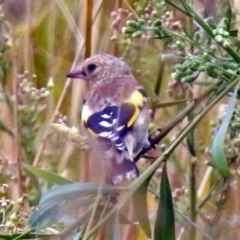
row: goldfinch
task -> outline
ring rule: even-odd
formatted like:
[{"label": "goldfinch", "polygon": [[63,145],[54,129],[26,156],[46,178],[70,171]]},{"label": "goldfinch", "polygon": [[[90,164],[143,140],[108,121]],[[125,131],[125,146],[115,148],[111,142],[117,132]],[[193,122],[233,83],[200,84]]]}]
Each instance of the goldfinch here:
[{"label": "goldfinch", "polygon": [[133,160],[134,156],[143,149],[149,147],[148,134],[149,114],[149,110],[147,106],[148,97],[142,86],[138,84],[131,72],[131,70],[127,63],[116,57],[106,54],[99,54],[87,59],[70,72],[66,77],[86,80],[90,87],[90,89],[86,95],[83,105],[81,115],[82,122],[87,131],[90,138],[90,144],[94,150],[98,152],[98,156],[101,156],[102,161],[110,162],[111,166],[107,181],[114,185],[118,184],[125,179],[132,180],[138,177],[139,172]]}]

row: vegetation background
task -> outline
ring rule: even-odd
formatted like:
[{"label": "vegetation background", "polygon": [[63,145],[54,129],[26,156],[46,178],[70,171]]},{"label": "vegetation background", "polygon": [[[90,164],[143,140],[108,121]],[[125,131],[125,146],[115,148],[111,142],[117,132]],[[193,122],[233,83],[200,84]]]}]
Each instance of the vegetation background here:
[{"label": "vegetation background", "polygon": [[[191,0],[187,1],[127,0],[61,0],[43,1],[21,0],[2,0],[0,4],[0,174],[0,239],[54,239],[57,235],[64,239],[150,239],[154,231],[154,239],[240,239],[240,207],[239,194],[240,186],[239,155],[239,113],[238,100],[234,108],[234,102],[237,95],[232,92],[233,98],[229,97],[239,79],[239,41],[240,5],[238,0]],[[82,136],[77,134],[75,128],[79,126],[81,104],[88,86],[83,81],[66,79],[66,74],[79,62],[86,58],[99,53],[109,53],[124,59],[132,67],[134,75],[147,91],[151,99],[152,119],[149,129],[152,137],[158,144],[140,159],[137,164],[143,173],[141,178],[125,189],[127,193],[119,201],[117,207],[106,199],[105,203],[98,201],[99,195],[95,192],[95,201],[90,203],[101,208],[94,209],[79,225],[78,231],[73,231],[76,227],[65,228],[61,224],[39,230],[37,235],[30,231],[28,221],[43,194],[54,185],[72,181],[83,183],[98,183],[101,172],[101,164],[94,162],[89,153],[87,141]],[[76,199],[71,192],[68,199],[59,199],[62,208],[67,203]],[[109,221],[102,221],[113,208],[115,213]],[[67,208],[65,215],[70,215],[79,208],[73,205],[72,209]],[[82,189],[86,191],[89,187],[85,184]],[[54,214],[45,217],[50,221]],[[229,120],[223,120],[223,116],[229,116]],[[139,188],[143,189],[144,194],[139,193]],[[226,110],[226,103],[232,106]],[[108,188],[105,193],[113,191]],[[133,201],[128,200],[133,196]]]}]

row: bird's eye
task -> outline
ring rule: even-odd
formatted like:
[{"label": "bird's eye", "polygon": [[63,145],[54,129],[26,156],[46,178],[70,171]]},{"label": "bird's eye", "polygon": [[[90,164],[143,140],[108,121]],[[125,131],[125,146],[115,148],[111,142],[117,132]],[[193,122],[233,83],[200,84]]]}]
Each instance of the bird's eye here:
[{"label": "bird's eye", "polygon": [[89,64],[87,67],[90,73],[91,72],[95,70],[97,66],[94,64]]}]

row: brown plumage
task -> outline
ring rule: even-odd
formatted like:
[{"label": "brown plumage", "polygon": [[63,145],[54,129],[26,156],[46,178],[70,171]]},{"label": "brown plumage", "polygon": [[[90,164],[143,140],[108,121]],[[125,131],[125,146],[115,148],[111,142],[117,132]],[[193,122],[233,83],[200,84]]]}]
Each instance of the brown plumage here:
[{"label": "brown plumage", "polygon": [[84,79],[89,83],[90,89],[85,98],[82,111],[82,120],[85,127],[88,131],[91,138],[91,144],[96,151],[100,151],[103,161],[109,158],[112,165],[110,173],[108,175],[108,181],[114,184],[121,182],[125,178],[130,180],[136,178],[139,173],[133,161],[134,155],[144,148],[149,146],[147,130],[149,121],[147,103],[147,96],[142,86],[138,84],[131,72],[130,67],[122,60],[111,55],[101,54],[87,59],[68,74],[68,77]]}]

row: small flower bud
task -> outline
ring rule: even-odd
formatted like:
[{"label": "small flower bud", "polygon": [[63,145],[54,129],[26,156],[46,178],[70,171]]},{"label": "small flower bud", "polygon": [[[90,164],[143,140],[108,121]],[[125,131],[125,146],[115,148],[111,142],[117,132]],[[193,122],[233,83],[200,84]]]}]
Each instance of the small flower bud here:
[{"label": "small flower bud", "polygon": [[17,198],[17,203],[19,206],[23,206],[24,202],[24,198],[22,197],[18,199]]},{"label": "small flower bud", "polygon": [[131,34],[136,30],[134,28],[130,27],[123,27],[122,29],[122,33],[125,34]]},{"label": "small flower bud", "polygon": [[7,221],[5,225],[6,228],[10,230],[14,228],[15,226],[15,224],[11,221]]},{"label": "small flower bud", "polygon": [[229,41],[225,39],[223,42],[223,47],[229,47],[230,46],[230,42]]},{"label": "small flower bud", "polygon": [[211,58],[211,56],[206,52],[204,52],[203,55],[204,60],[205,60],[209,61]]},{"label": "small flower bud", "polygon": [[153,31],[157,36],[157,37],[161,38],[162,36],[163,35],[161,30],[159,29],[154,29],[154,31]]},{"label": "small flower bud", "polygon": [[215,38],[216,42],[221,43],[222,43],[224,39],[223,38],[221,35],[216,35]]},{"label": "small flower bud", "polygon": [[217,35],[217,30],[215,29],[212,31],[213,35]]},{"label": "small flower bud", "polygon": [[47,84],[47,88],[50,90],[52,90],[54,86],[54,82],[52,77],[51,76]]},{"label": "small flower bud", "polygon": [[217,30],[217,34],[222,35],[224,34],[225,30],[221,27],[220,27],[215,30]]},{"label": "small flower bud", "polygon": [[9,216],[9,218],[12,222],[16,222],[18,219],[17,213],[15,212],[13,213]]},{"label": "small flower bud", "polygon": [[176,45],[180,50],[184,50],[185,46],[184,45],[181,41],[176,41]]},{"label": "small flower bud", "polygon": [[137,31],[133,33],[132,36],[134,38],[140,38],[142,36],[143,32],[141,31]]},{"label": "small flower bud", "polygon": [[224,30],[223,36],[225,37],[229,37],[229,32],[225,31]]},{"label": "small flower bud", "polygon": [[160,19],[158,19],[154,21],[153,24],[153,25],[157,27],[162,26],[162,23]]},{"label": "small flower bud", "polygon": [[138,18],[138,22],[142,25],[145,25],[146,23],[145,19],[141,18],[139,20]]},{"label": "small flower bud", "polygon": [[195,78],[196,77],[190,76],[186,76],[182,78],[181,81],[183,83],[188,83],[192,82]]},{"label": "small flower bud", "polygon": [[126,23],[127,26],[134,28],[139,28],[140,24],[136,21],[132,20],[128,20]]},{"label": "small flower bud", "polygon": [[171,79],[176,80],[178,75],[175,71],[174,73],[171,74]]}]

